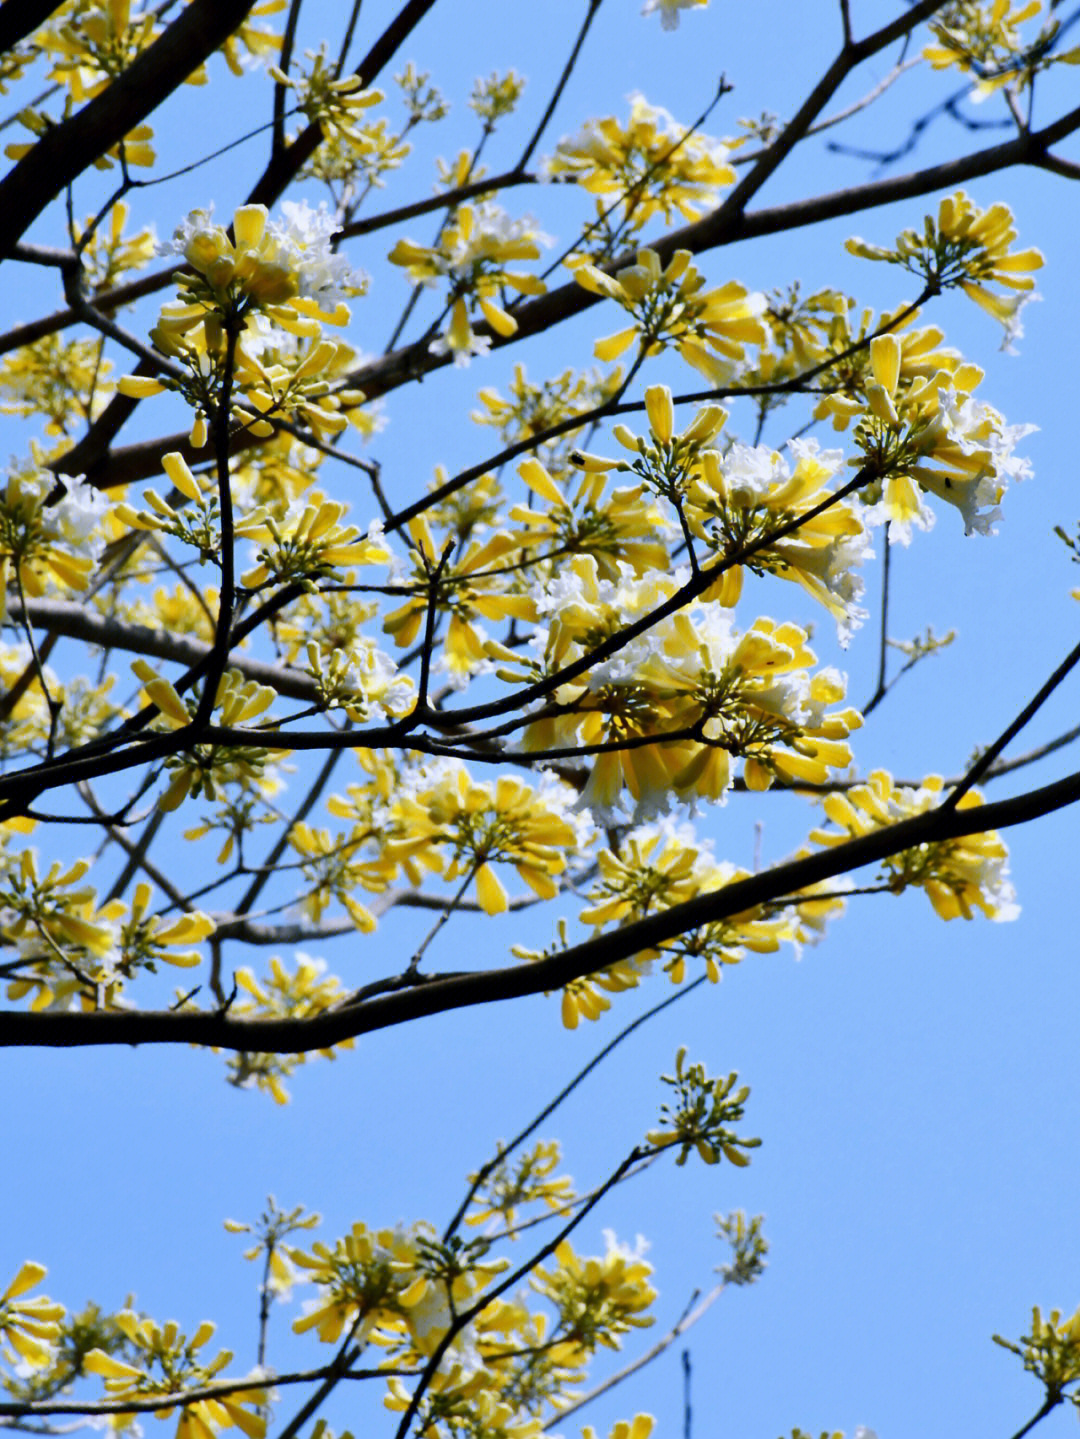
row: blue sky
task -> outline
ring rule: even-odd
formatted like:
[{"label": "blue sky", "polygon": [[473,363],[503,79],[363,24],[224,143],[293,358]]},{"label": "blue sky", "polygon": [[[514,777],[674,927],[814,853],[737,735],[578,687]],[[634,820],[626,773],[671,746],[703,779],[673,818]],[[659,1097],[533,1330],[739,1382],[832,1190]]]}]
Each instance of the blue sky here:
[{"label": "blue sky", "polygon": [[[612,1419],[650,1410],[663,1436],[682,1433],[680,1348],[691,1349],[696,1439],[746,1439],[867,1424],[883,1439],[1010,1434],[1039,1407],[1040,1389],[989,1337],[1023,1332],[1033,1302],[1071,1312],[1080,1301],[1080,1244],[1074,1219],[1077,1123],[1076,817],[1068,812],[1008,835],[1022,916],[1012,925],[940,923],[921,894],[861,899],[798,964],[787,953],[753,957],[714,988],[692,994],[629,1040],[541,1133],[563,1139],[566,1169],[582,1189],[603,1178],[652,1123],[679,1043],[716,1073],[736,1068],[752,1088],[746,1129],[765,1140],[749,1169],[659,1166],[615,1195],[579,1233],[581,1248],[602,1248],[605,1226],[627,1241],[645,1234],[657,1272],[657,1336],[726,1256],[712,1236],[715,1210],[765,1213],[771,1265],[757,1287],[727,1293],[684,1343],[580,1417],[604,1435]],[[565,1033],[555,997],[457,1013],[365,1038],[334,1064],[312,1063],[296,1077],[288,1109],[223,1085],[221,1060],[191,1051],[0,1053],[4,1093],[0,1275],[30,1256],[49,1265],[48,1292],[68,1303],[137,1304],[188,1329],[210,1316],[242,1367],[254,1358],[257,1277],[221,1221],[256,1217],[267,1194],[321,1211],[328,1241],[358,1218],[373,1225],[449,1216],[471,1171],[631,1017],[664,995],[658,981],[620,999],[601,1023]],[[1053,175],[1011,172],[969,186],[978,203],[1009,202],[1024,242],[1047,255],[1019,357],[1000,353],[995,323],[955,293],[928,316],[988,372],[980,393],[1014,421],[1041,427],[1025,444],[1036,478],[1008,494],[998,536],[965,539],[955,513],[896,553],[892,635],[956,628],[957,644],[910,674],[857,737],[858,762],[906,777],[955,772],[1008,722],[1077,639],[1075,580],[1052,525],[1075,523],[1076,193]],[[708,126],[713,135],[733,134],[738,115],[791,114],[836,51],[841,32],[835,3],[713,3],[669,34],[626,0],[607,0],[543,148],[595,114],[620,113],[635,89],[689,123],[724,74],[737,85]],[[428,70],[456,107],[386,198],[392,204],[428,191],[431,157],[471,143],[464,102],[476,76],[513,67],[529,78],[524,118],[491,148],[498,170],[544,102],[583,8],[576,0],[534,6],[445,0],[400,54]],[[490,447],[464,419],[480,385],[501,385],[518,357],[537,375],[591,363],[591,339],[618,328],[619,317],[596,309],[556,334],[394,397],[374,449],[396,498],[419,494],[437,464],[471,464]],[[914,201],[705,256],[706,276],[765,289],[801,276],[806,290],[831,283],[880,308],[913,298],[903,274],[845,254],[850,233],[885,244],[937,204]],[[748,866],[759,820],[764,861],[783,858],[815,821],[805,801],[773,794],[733,798],[700,821],[721,855]],[[253,123],[244,84],[216,72],[210,89],[182,94],[160,122],[163,164],[180,164]],[[188,207],[212,197],[228,216],[262,156],[256,145],[132,201],[165,235]],[[879,561],[866,576],[872,618],[846,655],[834,654],[829,626],[786,585],[759,580],[760,612],[818,621],[817,648],[848,671],[856,703],[874,688]],[[893,144],[955,85],[916,71],[842,136],[852,145]],[[754,202],[767,206],[872,179],[873,165],[812,144]],[[366,977],[395,969],[417,921],[408,916],[319,951],[338,972]],[[396,233],[385,231],[354,253],[379,281],[348,337],[377,350],[408,287],[381,262]],[[512,941],[548,939],[548,917],[528,928],[504,918],[450,927],[437,959],[447,969],[485,952],[498,964]],[[942,119],[900,168],[923,166],[984,142]],[[390,1432],[377,1399],[349,1393],[327,1412],[358,1436]],[[281,1368],[320,1363],[317,1346],[289,1338],[298,1299],[277,1316],[270,1361]],[[511,214],[530,209],[566,243],[564,197],[522,190],[504,199]],[[1075,679],[1026,733],[1019,748],[1048,739],[1075,721]],[[836,100],[848,104],[887,74],[892,51],[872,62]],[[359,54],[397,6],[369,2],[360,13]],[[854,3],[857,32],[891,19],[899,4]],[[337,22],[339,6],[313,5],[307,45]],[[1068,756],[1026,769],[1019,783],[1042,783],[1070,767]],[[1,300],[10,322],[42,309],[21,290]],[[1037,1431],[1051,1439],[1076,1421],[1060,1410]],[[7,450],[25,448],[27,428],[7,422]],[[144,405],[146,434],[163,423]],[[431,221],[404,230],[426,240]]]}]

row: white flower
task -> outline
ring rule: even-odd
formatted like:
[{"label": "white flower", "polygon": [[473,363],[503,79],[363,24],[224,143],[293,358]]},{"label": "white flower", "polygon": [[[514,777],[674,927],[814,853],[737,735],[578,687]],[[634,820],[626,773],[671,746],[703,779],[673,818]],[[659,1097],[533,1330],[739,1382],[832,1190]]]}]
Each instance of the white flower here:
[{"label": "white flower", "polygon": [[[440,336],[429,344],[430,353],[439,356],[450,353],[456,368],[466,368],[470,363],[473,355],[485,355],[491,348],[491,339],[472,332],[467,346],[451,346],[446,336]],[[423,283],[434,283],[433,279]]]},{"label": "white flower", "polygon": [[333,305],[345,299],[347,294],[366,288],[366,280],[361,272],[353,272],[346,257],[331,248],[331,239],[340,229],[339,223],[329,212],[324,200],[316,211],[305,200],[282,202],[283,219],[271,220],[267,229],[277,244],[282,259],[297,276],[300,295]]},{"label": "white flower", "polygon": [[680,17],[679,12],[683,9],[703,7],[707,4],[709,0],[647,0],[641,12],[644,16],[657,11],[660,11],[662,28],[669,30],[678,28]]}]

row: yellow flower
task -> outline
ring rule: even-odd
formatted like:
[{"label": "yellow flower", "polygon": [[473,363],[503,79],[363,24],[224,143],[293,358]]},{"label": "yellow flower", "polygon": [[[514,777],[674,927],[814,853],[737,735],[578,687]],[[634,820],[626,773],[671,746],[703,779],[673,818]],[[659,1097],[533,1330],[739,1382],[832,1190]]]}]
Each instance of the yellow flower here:
[{"label": "yellow flower", "polygon": [[[797,530],[770,543],[769,534],[807,514],[829,499],[830,484],[843,457],[838,451],[820,452],[815,442],[792,441],[789,448],[796,461],[793,469],[779,452],[735,444],[723,455],[712,449],[703,451],[687,490],[685,512],[690,531],[719,556],[733,554],[751,542],[759,545],[749,562],[750,567],[800,584],[836,618],[842,643],[866,616],[859,603],[864,587],[855,571],[870,554],[869,535],[857,507],[848,501],[834,503],[812,518],[800,520]],[[706,596],[733,604],[742,588],[742,566],[727,569]]]},{"label": "yellow flower", "polygon": [[[337,976],[326,975],[326,963],[297,951],[295,968],[290,971],[277,955],[271,959],[268,974],[261,980],[246,966],[236,972],[236,986],[249,997],[234,1005],[233,1012],[242,1017],[256,1018],[303,1019],[330,1009],[346,996]],[[269,1093],[277,1104],[284,1106],[290,1099],[282,1081],[314,1054],[331,1060],[336,1058],[335,1050],[351,1049],[355,1041],[346,1038],[332,1047],[291,1055],[249,1053],[229,1055],[229,1082],[239,1089],[254,1084]]]},{"label": "yellow flower", "polygon": [[[893,536],[906,543],[913,523],[926,530],[933,522],[933,514],[921,500],[920,490],[930,491],[961,511],[967,532],[990,533],[1009,478],[1023,479],[1031,472],[1028,462],[1013,458],[1014,446],[1034,427],[1006,425],[997,410],[953,389],[944,370],[906,386],[901,383],[901,347],[897,337],[887,333],[870,341],[872,379],[865,384],[867,410],[855,429],[854,439],[877,477],[870,488],[863,491],[864,500],[881,499],[864,513],[871,523],[887,520],[893,524]],[[856,458],[848,462],[857,466],[864,462]]]},{"label": "yellow flower", "polygon": [[506,287],[520,294],[537,295],[545,293],[544,281],[534,275],[507,267],[514,262],[539,258],[541,244],[546,239],[531,219],[514,220],[492,203],[458,206],[435,246],[424,246],[405,238],[397,241],[387,258],[406,269],[414,285],[436,285],[444,276],[449,282],[450,323],[446,333],[431,344],[432,353],[449,353],[457,364],[467,364],[471,355],[486,352],[491,340],[474,334],[469,306],[475,305],[494,332],[502,338],[514,334],[518,323],[494,298]]},{"label": "yellow flower", "polygon": [[593,353],[605,362],[617,358],[637,340],[644,354],[656,354],[671,346],[692,366],[717,385],[731,376],[730,361],[743,358],[745,343],[764,344],[767,335],[759,317],[766,307],[763,295],[751,295],[735,281],[705,292],[705,280],[692,263],[690,251],[677,250],[664,268],[656,251],[644,247],[637,252],[636,264],[621,269],[612,277],[579,255],[566,261],[579,285],[594,294],[614,299],[634,316],[635,325],[596,343]]},{"label": "yellow flower", "polygon": [[666,111],[649,105],[642,95],[634,95],[625,125],[612,116],[588,122],[578,135],[561,140],[545,167],[552,177],[571,179],[596,197],[598,213],[603,214],[615,199],[617,214],[638,230],[659,213],[669,226],[677,213],[690,222],[715,204],[719,189],[734,183],[735,172],[727,162],[726,147],[677,123]]},{"label": "yellow flower", "polygon": [[42,1295],[30,1299],[22,1297],[45,1277],[47,1270],[41,1265],[28,1260],[22,1265],[14,1278],[0,1295],[0,1338],[10,1344],[18,1359],[36,1368],[43,1368],[49,1363],[50,1347],[60,1336],[60,1321],[65,1313],[64,1307]]},{"label": "yellow flower", "polygon": [[[1012,885],[1008,881],[1008,850],[996,831],[920,845],[884,860],[882,869],[884,880],[893,892],[899,893],[912,884],[924,889],[936,912],[944,919],[971,918],[976,907],[993,920],[1012,920],[1019,912]],[[878,769],[862,784],[825,797],[821,807],[836,829],[815,829],[809,838],[820,844],[832,846],[937,808],[944,796],[944,783],[940,776],[928,776],[919,788],[896,786],[889,772]],[[984,802],[976,791],[969,791],[959,801],[958,809],[976,808]]]},{"label": "yellow flower", "polygon": [[309,495],[306,503],[295,502],[279,521],[262,509],[240,521],[236,527],[237,538],[246,537],[259,543],[256,565],[242,576],[241,583],[248,588],[256,588],[269,582],[284,583],[298,578],[309,583],[346,566],[385,563],[390,557],[382,538],[381,523],[373,521],[365,538],[355,526],[342,527],[338,522],[349,508],[345,503],[327,500],[320,492]]},{"label": "yellow flower", "polygon": [[311,121],[320,124],[324,138],[342,137],[361,148],[365,142],[355,120],[364,111],[384,99],[382,91],[364,89],[361,77],[355,74],[337,78],[335,67],[327,63],[325,44],[318,52],[305,52],[311,67],[300,77],[289,77],[275,65],[269,66],[269,73],[277,83],[295,91],[297,108]]},{"label": "yellow flower", "polygon": [[1061,22],[1053,18],[1044,23],[1038,34],[1025,42],[1018,27],[1041,12],[1041,0],[1023,0],[1017,5],[1008,0],[953,0],[928,22],[937,42],[924,48],[922,55],[937,70],[954,67],[975,79],[973,101],[980,102],[1005,86],[1021,90],[1032,83],[1034,75],[1056,63],[1080,64],[1080,50],[1058,51],[1052,44]]},{"label": "yellow flower", "polygon": [[[962,190],[941,201],[937,218],[926,216],[922,233],[908,229],[898,236],[894,251],[854,238],[847,241],[846,248],[856,256],[898,264],[926,281],[934,290],[957,286],[1006,327],[1007,342],[1020,333],[1017,315],[1025,294],[1033,291],[1035,282],[1027,272],[1041,268],[1044,260],[1039,250],[1009,251],[1017,235],[1011,210],[1001,202],[984,211],[978,208]],[[985,287],[992,281],[1015,293],[1003,297]]]},{"label": "yellow flower", "polygon": [[476,882],[478,903],[487,914],[500,913],[508,907],[508,897],[491,864],[511,863],[524,883],[541,898],[553,898],[559,889],[555,877],[567,868],[567,854],[577,849],[577,832],[566,816],[567,798],[557,782],[538,790],[506,775],[489,784],[474,783],[463,765],[450,766],[429,785],[417,787],[415,794],[402,796],[392,805],[392,814],[404,837],[386,845],[386,856],[398,862],[430,853],[450,852],[450,861],[443,872],[448,882],[463,876]]},{"label": "yellow flower", "polygon": [[121,967],[127,972],[139,967],[154,968],[154,961],[159,959],[180,967],[192,967],[200,963],[203,957],[198,950],[185,950],[179,953],[172,952],[178,946],[200,942],[214,932],[217,923],[208,915],[198,910],[187,911],[171,921],[147,914],[153,895],[152,885],[141,881],[136,887],[129,918],[120,928]]},{"label": "yellow flower", "polygon": [[[6,613],[6,588],[14,582],[29,597],[41,597],[52,583],[67,591],[87,589],[105,540],[101,528],[108,505],[101,493],[77,480],[61,483],[49,470],[37,468],[10,471],[0,502],[0,620]],[[53,503],[57,488],[62,489],[62,497]]]},{"label": "yellow flower", "polygon": [[183,1389],[203,1387],[218,1378],[233,1356],[226,1349],[206,1364],[197,1354],[215,1333],[215,1325],[204,1320],[189,1340],[172,1320],[162,1326],[127,1309],[115,1315],[115,1323],[146,1364],[145,1369],[112,1356],[99,1348],[91,1349],[82,1360],[85,1371],[102,1377],[108,1398],[117,1400],[150,1396],[176,1397],[176,1403],[156,1412],[163,1417],[180,1405],[176,1439],[213,1439],[219,1431],[237,1426],[248,1439],[264,1439],[266,1420],[256,1407],[265,1403],[265,1390],[257,1385],[216,1398],[209,1398],[183,1404]]},{"label": "yellow flower", "polygon": [[608,1231],[608,1250],[603,1256],[579,1257],[568,1240],[561,1241],[554,1251],[555,1264],[549,1269],[537,1266],[530,1277],[530,1286],[555,1306],[560,1329],[565,1331],[564,1343],[572,1363],[594,1352],[598,1346],[618,1350],[622,1335],[656,1322],[648,1310],[657,1294],[649,1282],[653,1267],[636,1252],[619,1246]]}]

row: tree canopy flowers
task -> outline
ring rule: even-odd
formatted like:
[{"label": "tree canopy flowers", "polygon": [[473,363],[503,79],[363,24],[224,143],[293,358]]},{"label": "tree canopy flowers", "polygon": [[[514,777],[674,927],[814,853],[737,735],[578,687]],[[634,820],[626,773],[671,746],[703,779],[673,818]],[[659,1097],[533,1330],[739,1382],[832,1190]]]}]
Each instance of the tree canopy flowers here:
[{"label": "tree canopy flowers", "polygon": [[[238,1427],[247,1439],[263,1439],[267,1421],[257,1407],[264,1402],[265,1390],[259,1385],[183,1405],[181,1397],[184,1387],[197,1388],[217,1378],[232,1359],[231,1351],[223,1350],[212,1360],[204,1362],[198,1353],[213,1336],[216,1326],[205,1320],[189,1339],[172,1320],[163,1325],[126,1309],[115,1316],[115,1322],[144,1363],[142,1368],[95,1347],[83,1357],[85,1371],[102,1377],[108,1397],[117,1399],[176,1394],[180,1414],[176,1432],[177,1439],[213,1439],[219,1430]],[[157,1412],[165,1417],[173,1406],[166,1406]]]},{"label": "tree canopy flowers", "polygon": [[[923,888],[939,917],[947,920],[959,917],[970,919],[976,908],[996,921],[1012,920],[1019,912],[1014,889],[1008,881],[1008,849],[995,832],[985,832],[902,851],[882,862],[885,885],[896,894],[913,885]],[[923,813],[939,805],[946,796],[943,778],[931,774],[918,788],[896,785],[888,771],[876,770],[866,782],[822,799],[823,811],[835,829],[817,828],[810,834],[814,843],[833,845]],[[958,809],[976,808],[985,802],[980,794],[970,790],[959,799]]]},{"label": "tree canopy flowers", "polygon": [[192,301],[226,311],[233,307],[262,309],[287,329],[306,316],[341,324],[349,317],[343,299],[358,284],[345,256],[335,252],[330,243],[339,226],[323,204],[315,210],[306,201],[282,203],[283,219],[271,221],[266,207],[258,204],[242,206],[234,214],[232,240],[223,226],[213,224],[210,211],[194,210],[175,232],[170,249],[183,257],[197,277],[188,286]]},{"label": "tree canopy flowers", "polygon": [[952,0],[930,19],[930,28],[936,42],[924,47],[922,55],[936,71],[953,67],[975,80],[972,98],[978,104],[1005,87],[1021,90],[1032,84],[1036,73],[1061,63],[1080,64],[1080,49],[1060,50],[1052,45],[1062,23],[1053,17],[1042,24],[1038,33],[1025,41],[1019,27],[1042,12],[1042,0]]},{"label": "tree canopy flowers", "polygon": [[0,1340],[9,1345],[21,1361],[33,1367],[41,1367],[48,1363],[50,1345],[59,1338],[60,1330],[59,1322],[65,1315],[64,1306],[54,1302],[44,1295],[27,1298],[28,1292],[39,1284],[47,1272],[45,1267],[32,1261],[25,1261],[0,1295]]},{"label": "tree canopy flowers", "polygon": [[[20,595],[43,596],[52,585],[63,591],[85,591],[104,545],[103,521],[108,507],[104,495],[79,481],[63,482],[43,468],[28,469],[10,469],[0,500],[0,620],[5,616],[8,586],[12,584]],[[58,488],[61,496],[54,500]]]},{"label": "tree canopy flowers", "polygon": [[1011,478],[1022,479],[1030,475],[1030,464],[1013,456],[1016,444],[1035,427],[1006,425],[999,412],[955,390],[946,371],[914,379],[907,387],[901,383],[901,345],[895,336],[886,333],[870,341],[872,380],[866,384],[866,412],[855,427],[854,438],[875,475],[873,486],[881,498],[865,512],[870,521],[890,520],[895,538],[907,543],[912,523],[926,530],[934,520],[919,491],[930,491],[962,512],[966,533],[989,533],[1000,512],[997,507]]}]

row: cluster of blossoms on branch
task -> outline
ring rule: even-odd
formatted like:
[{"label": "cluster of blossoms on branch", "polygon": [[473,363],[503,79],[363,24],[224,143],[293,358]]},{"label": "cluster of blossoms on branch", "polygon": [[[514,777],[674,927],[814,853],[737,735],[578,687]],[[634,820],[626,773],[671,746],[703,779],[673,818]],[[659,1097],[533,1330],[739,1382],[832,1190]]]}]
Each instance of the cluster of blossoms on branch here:
[{"label": "cluster of blossoms on branch", "polygon": [[[845,642],[863,618],[861,577],[873,525],[887,522],[894,541],[932,523],[929,495],[958,508],[968,531],[989,532],[1008,482],[1028,473],[1014,448],[1026,432],[972,396],[981,372],[943,344],[940,330],[912,328],[916,305],[852,331],[849,304],[832,293],[782,305],[732,283],[710,290],[684,250],[664,266],[650,248],[613,275],[580,254],[571,264],[576,283],[628,310],[634,324],[596,349],[604,361],[636,346],[635,366],[669,348],[716,383],[796,366],[818,377],[816,414],[853,438],[853,456],[796,438],[783,451],[728,435],[728,410],[707,402],[678,430],[676,397],[664,383],[644,388],[645,433],[620,420],[611,430],[624,459],[574,447],[571,417],[604,411],[630,377],[531,384],[519,367],[511,399],[485,389],[477,421],[498,424],[508,441],[532,435],[537,453],[516,466],[524,498],[504,508],[498,475],[436,484],[436,497],[391,539],[377,521],[365,533],[348,522],[348,506],[311,487],[326,445],[364,405],[323,325],[344,325],[360,283],[333,243],[336,226],[326,210],[298,204],[275,220],[258,204],[238,209],[229,231],[198,211],[178,229],[172,247],[187,266],[151,337],[163,357],[158,375],[123,378],[118,389],[133,400],[173,388],[195,412],[189,450],[161,458],[174,491],[115,503],[73,480],[57,503],[46,468],[8,480],[0,557],[19,598],[87,588],[103,538],[172,541],[218,568],[226,502],[232,538],[255,546],[240,585],[266,598],[294,586],[298,608],[275,621],[287,663],[318,709],[360,724],[416,726],[436,672],[458,691],[481,679],[518,698],[519,715],[491,731],[495,754],[561,767],[562,781],[477,783],[462,762],[482,742],[483,724],[456,760],[358,749],[370,777],[328,806],[352,830],[297,823],[291,832],[306,913],[317,927],[338,904],[361,932],[375,929],[376,914],[357,889],[387,903],[438,878],[489,915],[508,909],[507,866],[537,899],[554,899],[575,877],[597,827],[638,823],[686,803],[723,801],[732,787],[826,786],[854,762],[850,739],[862,722],[835,667],[819,668],[805,627],[765,616],[737,624],[747,574],[793,581],[831,613]],[[289,743],[275,688],[232,668],[220,673],[214,702],[181,693],[147,660],[136,661],[141,719],[154,733],[184,735],[204,712],[234,738],[197,740],[166,756],[162,812],[199,797],[219,806],[191,835],[223,830],[222,864],[275,800]],[[470,305],[504,338],[517,324],[493,299],[503,286],[538,294],[544,287],[505,265],[537,254],[534,233],[486,203],[459,207],[434,248],[399,241],[389,256],[424,284],[449,283],[449,349],[475,351]],[[1010,250],[1015,234],[1004,206],[981,213],[960,193],[892,252],[852,241],[854,252],[901,265],[937,289],[957,285],[1008,323],[987,285],[995,280],[1025,294],[1039,254]],[[118,1003],[125,964],[81,889],[71,906],[90,930],[14,967],[11,991],[43,1003]],[[988,838],[997,868],[909,866],[892,887],[923,883],[941,914],[1009,913],[1000,840]],[[677,981],[692,956],[711,974],[743,950],[799,937],[796,910],[782,919],[759,913],[724,938],[707,930],[661,954]],[[683,841],[664,848],[655,903],[673,905],[684,892],[671,865],[700,893],[728,882]],[[606,1007],[601,991],[633,986],[653,954],[568,985],[562,1009],[567,1024]],[[221,589],[188,590],[177,627],[211,639],[221,618]],[[648,888],[652,848],[628,845],[598,858]],[[303,965],[273,982],[298,1012],[314,1012]],[[420,684],[371,637],[374,620],[398,649],[426,656]],[[251,440],[227,461],[229,499],[222,495],[220,436],[226,424]],[[265,1061],[240,1070],[276,1091],[294,1061]],[[29,733],[35,707],[22,696],[10,719]],[[587,927],[614,917],[610,903],[581,913]],[[633,122],[651,135],[657,116],[639,104]],[[269,1006],[268,991],[250,978],[247,994]],[[662,193],[678,207],[676,177]]]}]

